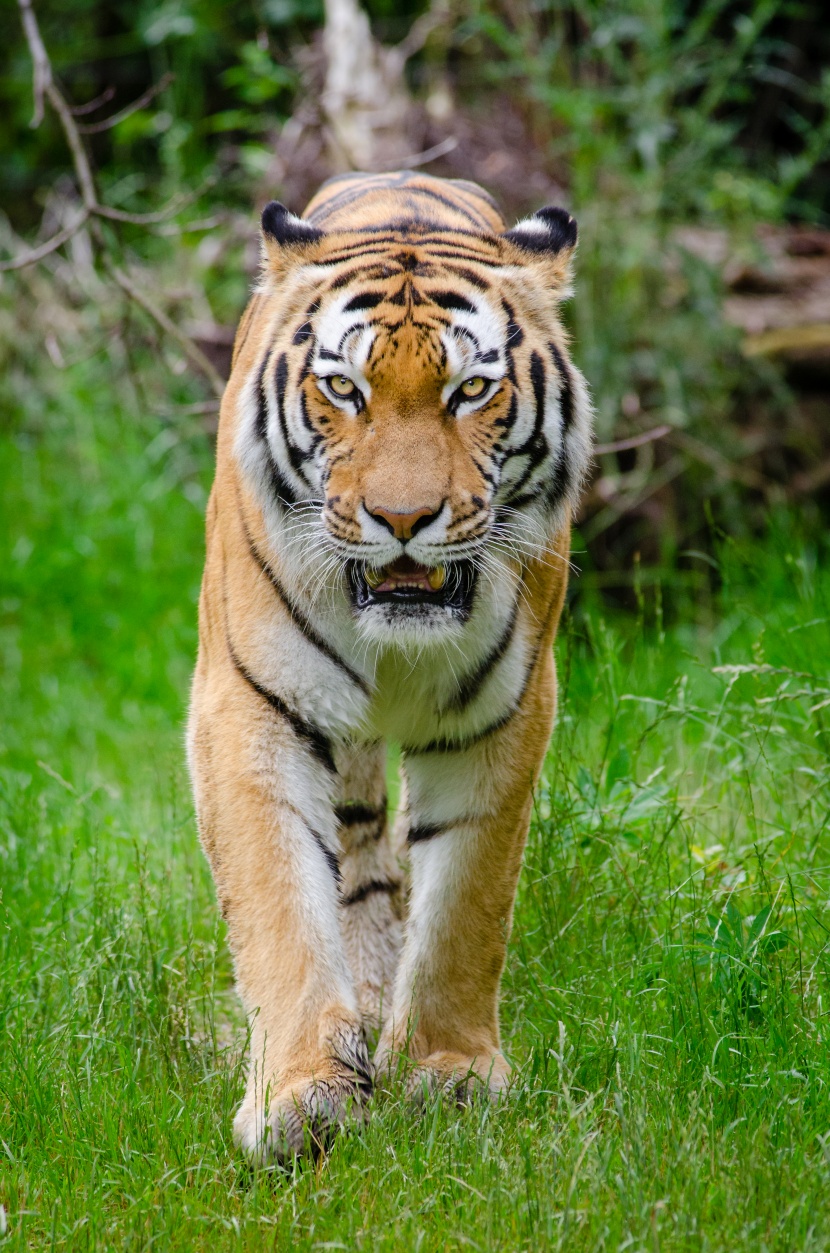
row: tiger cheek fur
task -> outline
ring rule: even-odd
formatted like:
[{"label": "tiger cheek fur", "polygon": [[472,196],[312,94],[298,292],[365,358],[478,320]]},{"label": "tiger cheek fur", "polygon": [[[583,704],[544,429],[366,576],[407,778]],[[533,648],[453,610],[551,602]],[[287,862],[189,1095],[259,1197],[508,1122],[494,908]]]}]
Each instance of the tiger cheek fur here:
[{"label": "tiger cheek fur", "polygon": [[[413,1095],[435,1088],[462,1100],[478,1087],[498,1094],[509,1077],[499,1038],[498,992],[535,783],[547,748],[555,710],[554,636],[566,589],[570,516],[590,454],[590,406],[583,380],[570,360],[557,309],[566,289],[577,228],[564,210],[546,208],[509,231],[488,195],[471,184],[405,174],[344,176],[325,185],[300,219],[273,202],[263,212],[263,275],[239,328],[220,421],[188,734],[188,754],[202,842],[212,868],[251,1030],[247,1091],[234,1123],[236,1140],[254,1161],[318,1150],[349,1116],[362,1116],[378,1068],[402,1062]],[[404,802],[393,832],[386,820],[385,741],[401,745]]]}]

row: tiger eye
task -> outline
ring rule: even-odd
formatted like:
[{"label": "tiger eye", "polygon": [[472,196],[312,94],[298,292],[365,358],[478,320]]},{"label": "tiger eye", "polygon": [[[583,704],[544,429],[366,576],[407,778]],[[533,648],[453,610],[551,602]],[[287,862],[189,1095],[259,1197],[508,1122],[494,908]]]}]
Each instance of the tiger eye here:
[{"label": "tiger eye", "polygon": [[475,399],[482,395],[487,386],[487,380],[481,376],[476,376],[466,380],[461,384],[460,389],[464,396],[469,399]]},{"label": "tiger eye", "polygon": [[327,380],[330,388],[335,395],[342,398],[348,398],[354,395],[357,389],[352,380],[345,376],[331,376]]}]

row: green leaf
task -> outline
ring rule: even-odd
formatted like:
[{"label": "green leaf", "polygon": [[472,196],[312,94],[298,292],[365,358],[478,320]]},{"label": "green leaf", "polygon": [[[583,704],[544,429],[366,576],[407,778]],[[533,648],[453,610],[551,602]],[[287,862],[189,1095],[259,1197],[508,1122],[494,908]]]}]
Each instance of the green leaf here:
[{"label": "green leaf", "polygon": [[755,916],[748,930],[747,942],[749,947],[753,946],[763,931],[771,912],[771,906],[767,905]]},{"label": "green leaf", "polygon": [[743,948],[743,921],[742,916],[737,906],[731,897],[726,907],[726,914],[731,926],[731,930],[738,948]]}]

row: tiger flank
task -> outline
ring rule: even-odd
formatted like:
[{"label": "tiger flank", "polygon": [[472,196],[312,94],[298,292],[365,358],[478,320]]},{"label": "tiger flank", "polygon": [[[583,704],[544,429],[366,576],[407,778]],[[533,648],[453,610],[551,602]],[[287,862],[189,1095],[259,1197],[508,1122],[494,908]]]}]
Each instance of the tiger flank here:
[{"label": "tiger flank", "polygon": [[[551,733],[557,696],[552,645],[566,589],[571,514],[590,455],[590,404],[582,377],[570,360],[557,303],[567,295],[577,224],[563,209],[546,208],[509,230],[489,195],[473,184],[408,173],[349,174],[326,183],[300,219],[274,201],[264,209],[262,276],[240,325],[219,427],[216,476],[207,511],[207,553],[200,605],[200,640],[189,721],[188,748],[201,839],[213,872],[252,1036],[246,1094],[234,1121],[236,1140],[253,1160],[279,1160],[320,1147],[347,1116],[362,1116],[376,1076],[399,1066],[413,1095],[436,1089],[464,1101],[478,1088],[497,1096],[509,1079],[500,1045],[498,995],[533,793]],[[393,831],[387,826],[386,741],[401,745],[403,810]]]}]

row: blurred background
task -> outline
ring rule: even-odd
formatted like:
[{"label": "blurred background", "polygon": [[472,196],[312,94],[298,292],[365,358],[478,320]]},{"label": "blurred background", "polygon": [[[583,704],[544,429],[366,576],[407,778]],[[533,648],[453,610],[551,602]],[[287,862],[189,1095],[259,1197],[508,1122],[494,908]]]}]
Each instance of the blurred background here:
[{"label": "blurred background", "polygon": [[[549,202],[565,204],[580,223],[576,295],[566,308],[575,353],[596,397],[599,450],[579,521],[573,598],[591,593],[628,610],[649,596],[656,616],[711,622],[721,577],[713,554],[726,537],[761,545],[772,523],[821,540],[830,496],[830,31],[820,5],[796,0],[637,0],[623,4],[547,0],[248,0],[28,0],[0,11],[0,124],[3,198],[0,219],[0,432],[7,527],[5,637],[42,669],[54,664],[36,656],[42,625],[25,626],[27,607],[36,599],[70,655],[112,677],[122,666],[136,700],[151,690],[182,694],[192,649],[204,503],[209,489],[218,403],[234,331],[258,264],[258,210],[274,196],[299,212],[321,181],[342,168],[415,168],[479,181],[499,199],[509,221]],[[152,636],[166,621],[175,635],[164,650]],[[101,629],[108,620],[123,633],[125,651]],[[146,670],[132,663],[146,631]]]}]

